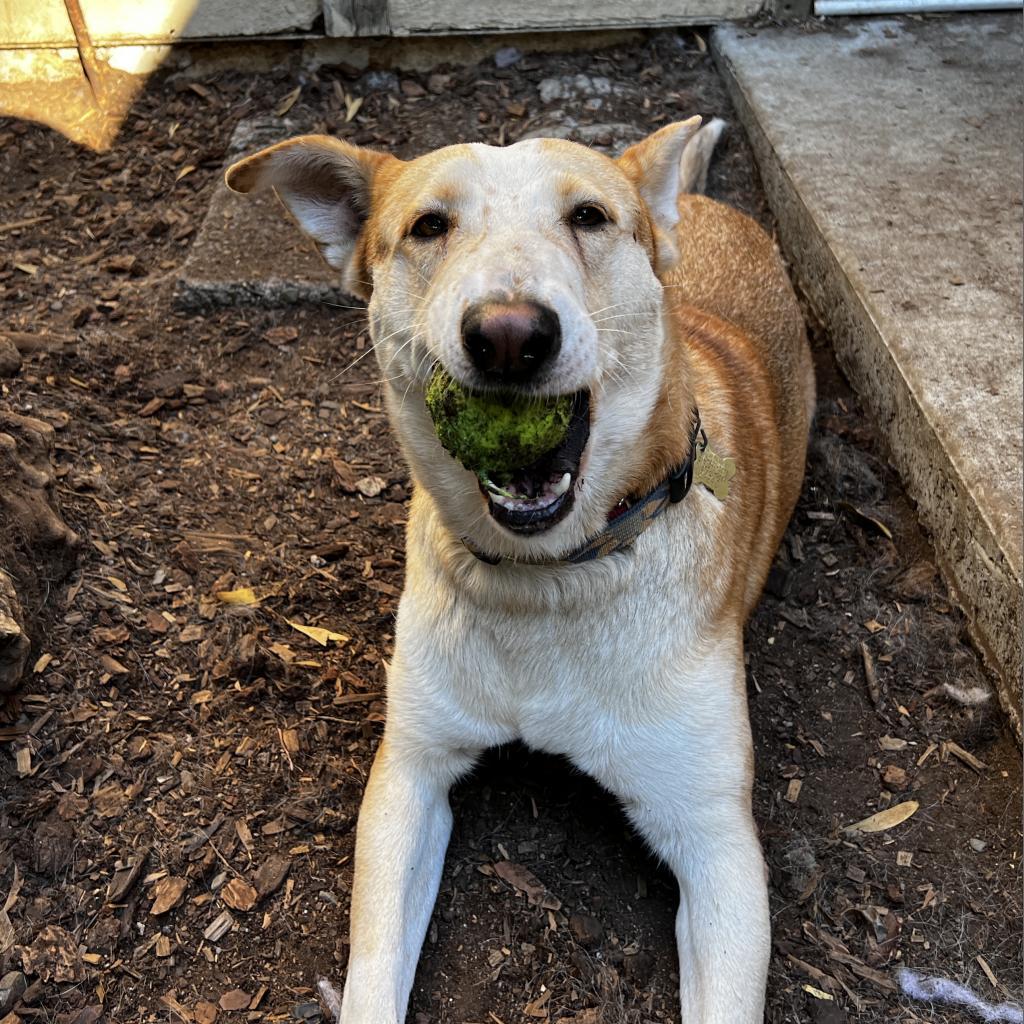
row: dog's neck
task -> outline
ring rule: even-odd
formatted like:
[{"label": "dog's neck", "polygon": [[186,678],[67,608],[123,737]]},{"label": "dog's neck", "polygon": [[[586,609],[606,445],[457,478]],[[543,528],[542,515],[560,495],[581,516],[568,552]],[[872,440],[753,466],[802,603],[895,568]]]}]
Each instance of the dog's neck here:
[{"label": "dog's neck", "polygon": [[641,437],[642,445],[638,450],[638,460],[618,498],[627,501],[647,494],[655,488],[688,456],[693,423],[692,413],[696,403],[690,386],[691,377],[686,349],[675,325],[675,319],[666,307],[662,319],[664,338],[662,349],[661,384],[657,399]]}]

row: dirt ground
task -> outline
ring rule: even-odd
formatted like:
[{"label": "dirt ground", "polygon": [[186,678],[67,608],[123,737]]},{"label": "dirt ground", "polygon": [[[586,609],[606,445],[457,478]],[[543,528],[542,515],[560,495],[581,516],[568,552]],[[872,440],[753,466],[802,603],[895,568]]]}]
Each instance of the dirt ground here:
[{"label": "dirt ground", "polygon": [[[691,31],[594,54],[525,55],[513,63],[396,76],[345,69],[152,78],[108,155],[90,155],[40,127],[0,120],[0,329],[36,334],[47,342],[2,389],[0,401],[56,427],[60,507],[85,544],[75,572],[40,589],[34,672],[0,729],[0,907],[0,974],[23,970],[29,987],[7,1022],[316,1020],[315,977],[343,978],[356,811],[384,718],[384,670],[401,583],[408,480],[387,428],[361,313],[332,307],[234,308],[198,315],[174,307],[173,283],[216,185],[231,131],[242,117],[278,112],[358,141],[413,152],[458,139],[504,141],[569,123],[593,145],[692,113],[732,115],[714,66]],[[770,868],[774,935],[767,1021],[962,1021],[964,1012],[910,1002],[898,993],[896,967],[953,977],[992,1002],[1021,997],[1020,759],[992,700],[966,707],[950,699],[944,685],[991,688],[875,432],[832,362],[827,337],[814,330],[821,399],[805,489],[764,598],[748,629],[749,689],[757,759],[755,807]],[[643,849],[610,797],[559,761],[511,747],[496,751],[453,795],[455,830],[409,1013],[416,1024],[506,1024],[543,1019],[643,1023],[677,1020],[673,880]],[[746,143],[733,127],[715,164],[710,191],[771,224]],[[579,73],[608,77],[611,92],[568,101],[540,96],[541,81]],[[845,826],[908,800],[918,809],[905,823],[874,834],[846,833]],[[333,630],[325,647],[296,626]],[[345,92],[363,103],[346,123]]]}]

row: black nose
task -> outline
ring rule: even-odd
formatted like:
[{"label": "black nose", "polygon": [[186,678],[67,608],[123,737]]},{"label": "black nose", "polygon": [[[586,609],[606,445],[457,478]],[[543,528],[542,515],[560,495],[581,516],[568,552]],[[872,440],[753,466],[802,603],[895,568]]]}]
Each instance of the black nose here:
[{"label": "black nose", "polygon": [[486,301],[470,307],[463,316],[462,325],[463,344],[474,366],[489,378],[505,383],[524,382],[537,373],[540,368],[557,354],[561,340],[560,324],[557,316],[551,309],[530,301],[501,302]]}]

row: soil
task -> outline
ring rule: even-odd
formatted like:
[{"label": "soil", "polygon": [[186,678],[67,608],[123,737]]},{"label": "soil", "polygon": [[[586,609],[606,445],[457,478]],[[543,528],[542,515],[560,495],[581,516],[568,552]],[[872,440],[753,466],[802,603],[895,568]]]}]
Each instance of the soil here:
[{"label": "soil", "polygon": [[[40,126],[0,121],[0,288],[6,329],[50,338],[3,387],[3,403],[55,426],[59,504],[85,548],[69,580],[47,588],[35,605],[35,668],[1,730],[0,880],[8,897],[0,921],[0,973],[24,971],[28,985],[12,1021],[315,1020],[315,977],[344,978],[354,828],[361,792],[383,726],[385,668],[402,577],[408,479],[388,430],[362,315],[357,309],[237,307],[197,316],[174,307],[173,282],[219,178],[226,144],[240,118],[277,111],[356,140],[412,153],[461,138],[498,142],[568,121],[632,126],[640,133],[692,112],[732,117],[724,91],[699,36],[685,31],[590,55],[524,55],[516,62],[398,76],[347,69],[153,76],[108,154],[89,154]],[[898,966],[958,979],[992,1002],[1021,997],[1020,759],[993,699],[963,706],[943,686],[992,689],[874,429],[833,364],[826,335],[813,328],[821,400],[803,495],[748,636],[749,690],[757,759],[755,807],[770,870],[774,941],[767,1014],[769,1022],[961,1021],[961,1011],[911,1002],[898,993]],[[513,747],[496,751],[453,795],[456,827],[409,1014],[417,1022],[676,1021],[675,882],[644,850],[610,797],[558,760]],[[709,190],[772,225],[746,142],[733,126],[714,166]],[[605,76],[618,87],[601,102],[540,100],[541,80],[580,73]],[[870,835],[844,827],[906,800],[918,807],[905,823]],[[364,101],[347,123],[344,93]]]}]

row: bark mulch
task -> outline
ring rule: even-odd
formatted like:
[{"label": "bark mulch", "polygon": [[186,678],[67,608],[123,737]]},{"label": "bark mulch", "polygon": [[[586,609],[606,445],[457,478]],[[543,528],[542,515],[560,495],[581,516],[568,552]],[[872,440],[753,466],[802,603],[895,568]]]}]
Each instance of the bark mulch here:
[{"label": "bark mulch", "polygon": [[[153,77],[109,154],[89,154],[39,126],[0,121],[0,329],[45,339],[0,390],[0,403],[55,426],[59,503],[84,548],[71,576],[43,587],[36,602],[34,669],[0,729],[0,978],[11,972],[15,991],[0,1007],[5,1022],[316,1020],[315,977],[343,978],[356,811],[384,718],[385,668],[401,581],[408,480],[388,430],[362,314],[356,309],[234,307],[197,316],[174,307],[173,284],[218,179],[231,130],[245,116],[273,114],[406,154],[460,139],[500,142],[559,127],[593,145],[609,145],[694,112],[732,117],[722,86],[700,38],[685,31],[591,54],[525,54],[510,63],[409,74],[339,68]],[[748,636],[749,688],[757,757],[755,804],[771,874],[774,939],[768,1021],[962,1021],[962,1012],[906,1001],[898,992],[897,967],[957,978],[991,1001],[1020,996],[1020,763],[992,698],[964,705],[953,688],[992,690],[874,430],[832,362],[826,335],[814,329],[821,398],[805,489]],[[409,1017],[426,1022],[677,1021],[673,879],[644,852],[610,797],[558,761],[514,747],[496,751],[453,795],[457,823]],[[734,126],[714,167],[711,191],[772,225],[745,140]],[[849,825],[905,803],[908,819],[876,833],[848,831]]]}]

